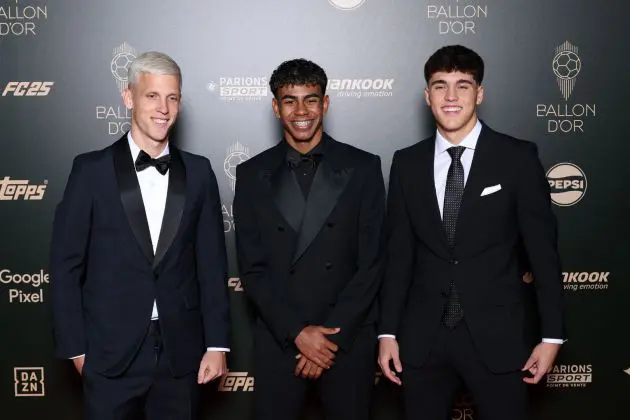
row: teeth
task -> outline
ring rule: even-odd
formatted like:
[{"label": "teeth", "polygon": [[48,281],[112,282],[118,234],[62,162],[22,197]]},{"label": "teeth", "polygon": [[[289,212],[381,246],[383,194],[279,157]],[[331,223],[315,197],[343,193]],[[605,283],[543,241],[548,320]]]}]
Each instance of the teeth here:
[{"label": "teeth", "polygon": [[300,128],[304,128],[308,127],[311,123],[311,121],[294,121],[293,124]]},{"label": "teeth", "polygon": [[445,107],[442,109],[446,112],[456,112],[461,111],[462,107]]},{"label": "teeth", "polygon": [[155,122],[159,124],[166,124],[168,120],[164,119],[154,119]]}]

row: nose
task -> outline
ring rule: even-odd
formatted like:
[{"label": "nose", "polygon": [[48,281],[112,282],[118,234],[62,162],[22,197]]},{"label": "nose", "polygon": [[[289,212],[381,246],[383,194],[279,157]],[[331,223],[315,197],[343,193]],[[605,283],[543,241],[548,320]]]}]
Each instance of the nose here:
[{"label": "nose", "polygon": [[295,114],[300,115],[304,115],[308,113],[307,107],[303,101],[297,101],[297,105],[295,110]]},{"label": "nose", "polygon": [[167,98],[163,98],[159,100],[157,106],[157,111],[161,113],[166,114],[168,113],[168,109]]},{"label": "nose", "polygon": [[445,99],[450,102],[455,101],[458,99],[456,86],[448,86],[446,90],[446,97]]}]

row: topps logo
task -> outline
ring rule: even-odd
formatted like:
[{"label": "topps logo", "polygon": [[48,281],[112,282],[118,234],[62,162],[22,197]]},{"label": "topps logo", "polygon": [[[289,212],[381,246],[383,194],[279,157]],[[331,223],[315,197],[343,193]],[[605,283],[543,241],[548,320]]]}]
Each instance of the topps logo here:
[{"label": "topps logo", "polygon": [[55,82],[46,81],[42,82],[38,81],[30,82],[24,82],[12,81],[7,84],[3,91],[2,96],[12,95],[13,96],[47,96],[50,92]]},{"label": "topps logo", "polygon": [[228,281],[228,287],[232,288],[236,292],[242,292],[243,290],[240,278],[229,278]]},{"label": "topps logo", "polygon": [[254,391],[254,376],[248,376],[248,372],[228,372],[221,380],[218,387],[218,390],[224,392],[250,391]]},{"label": "topps logo", "polygon": [[10,177],[6,176],[0,180],[0,201],[23,200],[42,200],[44,196],[48,181],[46,179],[43,185],[29,185],[29,180],[10,180]]},{"label": "topps logo", "polygon": [[591,364],[586,365],[557,365],[553,367],[551,373],[547,374],[547,387],[586,387],[586,385],[592,382],[592,375],[593,369]]},{"label": "topps logo", "polygon": [[41,397],[45,395],[44,382],[44,367],[14,367],[14,388],[16,397]]}]

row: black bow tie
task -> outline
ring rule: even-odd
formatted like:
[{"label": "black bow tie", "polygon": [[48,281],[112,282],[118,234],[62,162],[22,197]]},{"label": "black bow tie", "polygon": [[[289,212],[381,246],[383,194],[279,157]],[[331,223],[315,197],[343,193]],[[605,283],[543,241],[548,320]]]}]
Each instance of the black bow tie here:
[{"label": "black bow tie", "polygon": [[171,158],[170,154],[156,159],[151,158],[147,153],[141,150],[135,162],[135,168],[137,172],[141,171],[153,165],[160,174],[165,175],[169,169]]},{"label": "black bow tie", "polygon": [[318,153],[295,156],[299,154],[297,153],[291,154],[287,157],[287,162],[290,168],[294,169],[304,164],[310,165],[314,167],[318,164],[321,159],[322,155]]}]

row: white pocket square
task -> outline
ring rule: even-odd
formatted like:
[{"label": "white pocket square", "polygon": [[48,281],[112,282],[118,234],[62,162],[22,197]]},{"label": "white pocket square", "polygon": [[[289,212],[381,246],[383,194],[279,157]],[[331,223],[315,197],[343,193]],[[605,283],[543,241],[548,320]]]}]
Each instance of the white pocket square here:
[{"label": "white pocket square", "polygon": [[492,194],[500,190],[501,190],[501,184],[497,184],[497,185],[487,187],[482,191],[481,196],[484,196]]}]

